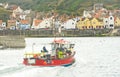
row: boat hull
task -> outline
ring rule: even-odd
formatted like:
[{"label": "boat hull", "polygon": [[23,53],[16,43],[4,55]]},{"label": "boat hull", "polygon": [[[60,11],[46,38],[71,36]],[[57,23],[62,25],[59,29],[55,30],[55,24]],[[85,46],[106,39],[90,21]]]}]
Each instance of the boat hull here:
[{"label": "boat hull", "polygon": [[58,59],[47,60],[36,58],[24,58],[23,64],[24,63],[26,65],[39,66],[67,66],[72,65],[75,61],[74,57],[68,57],[70,58]]}]

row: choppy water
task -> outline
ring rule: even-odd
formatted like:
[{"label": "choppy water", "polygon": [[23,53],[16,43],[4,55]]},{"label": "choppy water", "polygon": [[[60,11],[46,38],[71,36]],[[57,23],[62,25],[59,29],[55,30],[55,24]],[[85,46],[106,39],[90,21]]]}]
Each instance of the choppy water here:
[{"label": "choppy water", "polygon": [[[26,38],[26,48],[24,49],[14,49],[0,50],[0,77],[120,77],[120,37],[80,37],[76,38],[63,38],[70,41],[71,41],[76,44],[75,45],[76,55],[75,54],[76,61],[72,66],[66,67],[59,66],[57,67],[44,67],[26,66],[22,64],[24,53],[29,51],[29,52],[33,50],[36,51],[40,51],[41,47],[41,44],[47,46],[47,43],[49,43],[55,38]],[[35,44],[32,49],[32,45],[34,42]]]}]

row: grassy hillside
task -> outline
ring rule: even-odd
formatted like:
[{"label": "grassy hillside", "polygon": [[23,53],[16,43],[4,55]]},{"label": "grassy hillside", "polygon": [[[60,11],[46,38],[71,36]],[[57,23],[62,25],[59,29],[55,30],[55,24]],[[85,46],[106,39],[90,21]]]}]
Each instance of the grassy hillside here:
[{"label": "grassy hillside", "polygon": [[31,8],[32,9],[36,11],[42,11],[47,12],[53,10],[54,10],[62,14],[62,13],[73,14],[78,15],[76,14],[81,15],[83,11],[83,10],[87,8],[92,7],[94,3],[103,3],[106,8],[109,9],[119,9],[120,7],[120,0],[0,0],[0,2],[6,2],[16,4],[21,6],[22,8],[27,9]]},{"label": "grassy hillside", "polygon": [[9,19],[9,16],[11,12],[0,7],[0,20],[7,21],[5,20]]}]

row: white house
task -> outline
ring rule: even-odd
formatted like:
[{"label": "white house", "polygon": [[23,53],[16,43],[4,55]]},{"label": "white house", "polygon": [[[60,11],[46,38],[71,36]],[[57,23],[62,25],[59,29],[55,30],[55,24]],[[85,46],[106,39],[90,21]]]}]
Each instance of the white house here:
[{"label": "white house", "polygon": [[92,17],[89,11],[85,11],[84,9],[83,13],[83,17],[87,18],[85,17],[90,18]]},{"label": "white house", "polygon": [[33,19],[33,22],[31,28],[34,29],[39,29],[39,25],[42,21],[43,20]]},{"label": "white house", "polygon": [[54,28],[56,32],[61,33],[61,27],[62,29],[61,22],[62,21],[56,20],[55,20],[54,23]]},{"label": "white house", "polygon": [[23,9],[22,9],[18,6],[17,8],[12,11],[15,13],[23,13]]},{"label": "white house", "polygon": [[2,30],[6,29],[6,22],[3,22],[1,19],[0,22],[0,30]]},{"label": "white house", "polygon": [[3,22],[2,25],[3,28],[6,29],[6,22]]},{"label": "white house", "polygon": [[104,25],[105,28],[114,29],[114,18],[111,14],[109,17],[103,19]]},{"label": "white house", "polygon": [[25,20],[26,16],[25,14],[22,14],[19,16],[21,20]]},{"label": "white house", "polygon": [[58,29],[61,25],[61,22],[59,20],[55,20],[54,23],[54,28]]},{"label": "white house", "polygon": [[24,13],[26,14],[30,14],[31,10],[25,10]]},{"label": "white house", "polygon": [[9,5],[8,4],[8,3],[4,5],[4,8],[7,9]]},{"label": "white house", "polygon": [[3,3],[0,3],[0,6],[3,6]]},{"label": "white house", "polygon": [[23,9],[22,9],[18,6],[13,9],[12,17],[16,18],[17,17],[19,16],[20,19],[25,19],[26,15],[24,13]]},{"label": "white house", "polygon": [[102,9],[104,5],[102,4],[104,3],[95,3],[93,7],[94,11],[96,11]]},{"label": "white house", "polygon": [[75,29],[76,27],[77,19],[76,18],[70,19],[60,25],[66,29]]},{"label": "white house", "polygon": [[111,14],[111,17],[110,15],[108,19],[109,23],[109,27],[107,28],[111,28],[114,29],[114,18]]},{"label": "white house", "polygon": [[108,18],[103,18],[104,27],[107,28],[108,28],[108,24],[109,24]]},{"label": "white house", "polygon": [[39,28],[51,28],[52,26],[51,27],[53,20],[52,22],[52,18],[48,18],[44,19],[39,25]]}]

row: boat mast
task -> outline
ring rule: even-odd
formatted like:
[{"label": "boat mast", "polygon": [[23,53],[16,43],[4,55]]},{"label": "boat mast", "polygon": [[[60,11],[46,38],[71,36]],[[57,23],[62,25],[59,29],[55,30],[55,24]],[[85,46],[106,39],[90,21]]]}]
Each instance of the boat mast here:
[{"label": "boat mast", "polygon": [[32,53],[34,53],[34,47],[35,43],[33,43],[32,46]]}]

